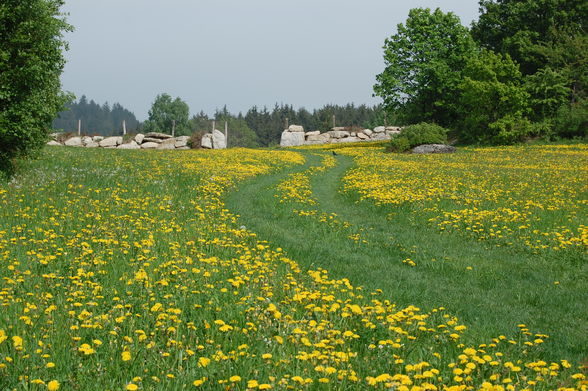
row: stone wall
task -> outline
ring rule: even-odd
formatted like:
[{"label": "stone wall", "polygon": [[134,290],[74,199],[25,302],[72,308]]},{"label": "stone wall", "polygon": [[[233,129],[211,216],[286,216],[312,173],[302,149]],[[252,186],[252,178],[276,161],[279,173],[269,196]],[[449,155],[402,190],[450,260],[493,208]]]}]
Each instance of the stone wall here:
[{"label": "stone wall", "polygon": [[91,148],[128,149],[167,149],[165,150],[177,149],[181,150],[190,149],[188,145],[189,136],[183,136],[173,137],[169,135],[161,133],[152,132],[145,134],[137,134],[131,139],[125,142],[122,136],[105,137],[99,136],[77,136],[71,137],[61,142],[59,140],[62,134],[56,133],[51,135],[52,140],[47,143],[47,145],[58,146],[67,146]]},{"label": "stone wall", "polygon": [[363,142],[389,140],[393,134],[397,134],[401,132],[401,127],[388,127],[380,126],[373,129],[366,129],[350,130],[350,128],[340,127],[333,128],[329,131],[322,133],[319,131],[313,131],[305,132],[302,126],[296,125],[292,125],[282,133],[280,145],[282,147],[309,145],[326,144],[356,142]]}]

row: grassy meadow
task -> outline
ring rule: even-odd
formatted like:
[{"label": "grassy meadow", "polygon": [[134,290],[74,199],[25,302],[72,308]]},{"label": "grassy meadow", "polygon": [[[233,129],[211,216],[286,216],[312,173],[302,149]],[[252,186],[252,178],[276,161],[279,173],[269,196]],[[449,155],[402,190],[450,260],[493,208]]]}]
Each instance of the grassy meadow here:
[{"label": "grassy meadow", "polygon": [[422,156],[384,154],[382,147],[346,146],[333,155],[330,149],[187,151],[131,151],[48,148],[39,160],[28,162],[15,179],[0,186],[0,390],[253,390],[286,389],[321,390],[392,389],[403,391],[450,390],[587,389],[586,364],[588,357],[588,200],[588,149],[585,145],[466,149],[454,155]]}]

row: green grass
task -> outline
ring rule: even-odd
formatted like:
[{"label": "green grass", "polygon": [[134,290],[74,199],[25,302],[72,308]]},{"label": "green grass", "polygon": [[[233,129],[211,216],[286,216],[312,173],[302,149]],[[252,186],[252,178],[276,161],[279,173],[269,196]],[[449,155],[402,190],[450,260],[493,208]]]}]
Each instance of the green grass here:
[{"label": "green grass", "polygon": [[[238,191],[230,194],[226,205],[241,217],[241,221],[261,236],[282,247],[305,268],[323,267],[337,277],[348,277],[353,284],[365,286],[366,290],[382,289],[387,297],[401,305],[413,304],[425,309],[444,306],[470,327],[466,337],[473,341],[487,341],[500,335],[514,335],[519,323],[525,323],[532,331],[546,333],[551,337],[542,347],[546,358],[566,357],[579,361],[586,360],[588,353],[588,295],[586,257],[566,259],[553,252],[538,254],[519,248],[503,248],[457,235],[441,233],[433,228],[409,205],[394,207],[376,206],[369,202],[360,202],[353,194],[341,193],[341,178],[354,164],[350,157],[338,155],[336,168],[311,176],[313,195],[318,201],[318,210],[328,214],[335,213],[340,220],[349,222],[352,227],[334,229],[309,217],[299,216],[292,212],[301,205],[279,202],[275,195],[277,185],[289,172],[260,177],[241,185]],[[318,157],[307,153],[308,164],[302,170],[321,163]],[[357,232],[368,242],[358,244],[347,237]],[[411,267],[401,261],[409,258],[417,263],[417,267]]]},{"label": "green grass", "polygon": [[[345,390],[401,387],[401,382],[429,389],[469,384],[477,390],[485,381],[500,385],[505,378],[521,389],[536,375],[531,365],[540,357],[551,357],[564,367],[564,357],[578,364],[583,354],[582,307],[576,304],[585,298],[581,268],[557,260],[551,264],[512,249],[487,247],[454,234],[438,234],[409,208],[377,207],[352,193],[340,194],[341,177],[355,165],[349,157],[339,156],[330,170],[313,172],[310,183],[315,205],[281,202],[276,196],[276,184],[323,161],[324,153],[233,149],[221,151],[127,151],[73,148],[48,148],[40,160],[27,162],[12,182],[0,184],[0,390],[44,391],[60,384],[59,390],[183,390],[198,387],[209,390],[257,390],[256,382],[272,389]],[[536,336],[513,332],[518,322],[529,320],[529,327],[554,325],[541,307],[548,293],[554,295],[548,309],[566,320],[548,343],[526,348]],[[578,366],[566,367],[537,384],[536,390],[578,385]],[[478,345],[503,332],[513,338],[482,346]],[[292,211],[314,209],[326,214],[303,217]],[[454,377],[455,365],[469,371],[468,376]],[[563,281],[558,288],[550,285],[552,276]],[[401,262],[409,258],[416,262],[415,268]],[[568,295],[568,302],[562,301],[559,292]]]}]

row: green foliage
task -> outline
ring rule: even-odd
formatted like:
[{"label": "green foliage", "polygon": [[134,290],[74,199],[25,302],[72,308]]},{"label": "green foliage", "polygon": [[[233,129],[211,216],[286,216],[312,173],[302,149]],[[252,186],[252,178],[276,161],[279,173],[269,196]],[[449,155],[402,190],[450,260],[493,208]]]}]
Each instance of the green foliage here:
[{"label": "green foliage", "polygon": [[374,87],[375,94],[383,98],[387,110],[401,110],[405,117],[405,122],[432,121],[446,126],[454,123],[456,107],[455,100],[457,86],[461,79],[461,69],[473,52],[475,44],[467,28],[462,25],[459,18],[454,13],[443,13],[439,8],[432,12],[428,9],[417,8],[411,10],[405,24],[398,24],[397,33],[385,41],[384,50],[384,58],[386,67],[383,72],[376,77],[377,83]]},{"label": "green foliage", "polygon": [[570,90],[567,78],[559,71],[547,67],[540,70],[534,74],[527,77],[525,83],[526,89],[530,95],[530,103],[532,110],[534,120],[543,121],[551,117],[556,113],[558,109],[569,101]]},{"label": "green foliage", "polygon": [[168,134],[172,134],[172,130],[175,120],[175,136],[191,134],[189,123],[189,108],[187,104],[178,97],[174,99],[168,94],[164,93],[157,96],[149,112],[149,117],[144,126],[145,131],[150,132],[159,132]]},{"label": "green foliage", "polygon": [[391,152],[404,152],[410,149],[410,143],[407,137],[398,135],[399,136],[392,137],[387,149]]},{"label": "green foliage", "polygon": [[72,29],[64,20],[60,8],[63,4],[63,0],[5,0],[0,3],[0,170],[8,174],[14,169],[14,159],[33,155],[43,147],[46,142],[52,120],[69,98],[61,90],[60,78],[65,62],[62,51],[68,48],[63,38],[63,33]]},{"label": "green foliage", "polygon": [[588,138],[588,99],[584,99],[571,105],[566,105],[561,107],[554,119],[554,132],[557,136],[567,138]]},{"label": "green foliage", "polygon": [[501,144],[509,144],[523,139],[530,130],[529,123],[524,117],[528,110],[528,102],[529,96],[522,82],[522,76],[516,63],[508,55],[504,56],[483,49],[478,56],[474,56],[469,59],[463,72],[464,79],[459,86],[459,92],[460,120],[458,124],[460,139],[467,142]]},{"label": "green foliage", "polygon": [[512,144],[524,141],[526,137],[530,134],[533,129],[530,121],[519,113],[509,114],[488,125],[488,137],[493,137],[489,140],[494,144],[503,145]]},{"label": "green foliage", "polygon": [[473,36],[481,45],[496,52],[509,55],[520,64],[524,75],[533,74],[545,65],[544,59],[538,51],[538,46],[558,41],[555,31],[564,31],[570,36],[586,34],[584,30],[588,24],[588,3],[583,0],[480,0],[480,6],[481,14],[477,22],[473,23],[472,32]]},{"label": "green foliage", "polygon": [[392,152],[404,152],[416,146],[426,144],[446,144],[448,130],[436,124],[423,122],[418,124],[408,126],[402,130],[400,134],[393,135],[387,149]]}]

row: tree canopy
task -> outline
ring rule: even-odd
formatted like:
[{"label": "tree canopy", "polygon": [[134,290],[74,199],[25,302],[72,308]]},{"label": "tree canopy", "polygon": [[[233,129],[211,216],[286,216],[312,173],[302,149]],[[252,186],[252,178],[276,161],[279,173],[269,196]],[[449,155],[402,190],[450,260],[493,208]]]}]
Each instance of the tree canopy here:
[{"label": "tree canopy", "polygon": [[384,51],[385,70],[376,77],[377,83],[374,88],[376,95],[383,98],[385,106],[392,111],[400,109],[406,122],[434,121],[445,126],[454,122],[455,100],[456,89],[461,79],[461,71],[468,58],[474,52],[475,44],[467,28],[462,25],[459,18],[453,13],[444,13],[439,9],[432,11],[427,8],[417,8],[411,10],[405,24],[398,24],[396,34],[385,40]]},{"label": "tree canopy", "polygon": [[385,40],[384,51],[385,70],[376,77],[375,94],[383,98],[386,111],[401,118],[404,123],[433,122],[453,129],[452,135],[465,142],[492,143],[510,143],[520,141],[531,135],[550,137],[588,137],[587,89],[588,83],[588,35],[586,29],[588,18],[588,3],[580,0],[480,0],[480,19],[474,23],[471,30],[462,25],[455,15],[437,10],[418,8],[411,10],[405,23],[398,25],[397,33]]},{"label": "tree canopy", "polygon": [[35,153],[45,144],[52,121],[69,98],[61,89],[60,78],[65,62],[62,52],[68,48],[62,34],[72,29],[66,22],[60,10],[63,0],[5,0],[0,3],[0,171],[11,172],[15,158],[28,156]]},{"label": "tree canopy", "polygon": [[149,117],[144,126],[145,130],[151,132],[158,132],[172,134],[172,129],[175,129],[175,135],[187,135],[190,133],[189,120],[189,108],[187,104],[178,97],[174,99],[166,92],[157,96],[149,112]]}]

